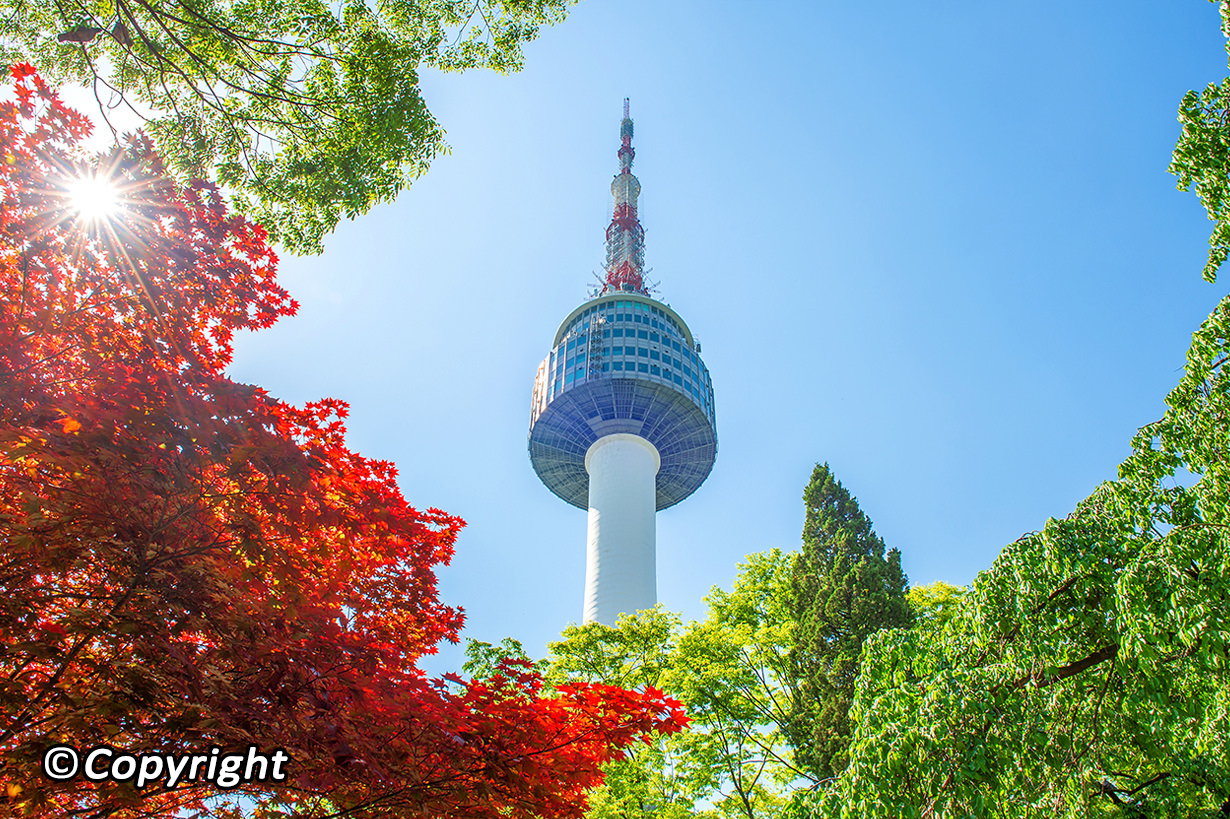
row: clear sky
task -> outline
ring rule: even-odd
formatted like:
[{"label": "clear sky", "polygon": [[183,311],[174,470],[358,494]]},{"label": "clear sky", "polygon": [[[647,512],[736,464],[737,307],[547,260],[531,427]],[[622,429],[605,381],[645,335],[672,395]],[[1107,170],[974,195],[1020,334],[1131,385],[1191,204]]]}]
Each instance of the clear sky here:
[{"label": "clear sky", "polygon": [[[902,560],[912,582],[968,583],[1006,544],[1064,514],[1116,471],[1137,428],[1161,415],[1165,393],[1178,381],[1191,333],[1227,289],[1199,280],[1210,226],[1193,194],[1178,192],[1166,168],[1179,129],[1174,115],[1182,94],[1225,76],[1226,59],[1216,6],[1202,0],[983,2],[661,2],[585,0],[529,48],[523,73],[422,76],[427,101],[447,130],[452,152],[393,203],[339,228],[319,258],[282,258],[281,280],[301,303],[300,315],[239,341],[232,375],[295,403],[331,395],[351,402],[350,445],[365,455],[396,462],[404,495],[417,507],[439,507],[467,519],[453,564],[439,575],[442,597],[467,611],[466,636],[492,641],[515,636],[535,655],[582,611],[586,514],[556,499],[535,476],[525,450],[532,380],[560,322],[581,300],[601,268],[623,97],[630,97],[650,277],[702,342],[716,393],[719,451],[711,477],[689,500],[658,515],[658,589],[664,606],[698,618],[711,585],[728,585],[746,554],[799,545],[803,490],[815,462],[827,461]],[[460,649],[446,649],[426,666],[437,672],[460,665]]]}]

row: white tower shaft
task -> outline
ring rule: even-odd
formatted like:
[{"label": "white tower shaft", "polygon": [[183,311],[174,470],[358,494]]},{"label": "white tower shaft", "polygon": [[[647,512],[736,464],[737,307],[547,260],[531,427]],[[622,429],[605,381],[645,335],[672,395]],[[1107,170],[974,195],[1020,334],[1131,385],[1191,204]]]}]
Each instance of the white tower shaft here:
[{"label": "white tower shaft", "polygon": [[619,433],[601,437],[589,447],[585,457],[585,467],[589,477],[588,541],[583,621],[614,625],[620,613],[631,613],[656,606],[656,476],[661,463],[658,451],[649,441],[638,435]]}]

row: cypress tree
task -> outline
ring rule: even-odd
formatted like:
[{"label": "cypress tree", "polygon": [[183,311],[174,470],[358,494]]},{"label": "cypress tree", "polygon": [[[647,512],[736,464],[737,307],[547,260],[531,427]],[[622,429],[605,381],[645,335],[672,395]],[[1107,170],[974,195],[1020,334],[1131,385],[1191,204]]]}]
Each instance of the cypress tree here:
[{"label": "cypress tree", "polygon": [[906,599],[907,578],[902,571],[899,550],[887,550],[884,542],[874,531],[870,519],[861,511],[855,498],[836,480],[827,464],[816,466],[803,497],[806,509],[802,552],[796,557],[792,581],[792,613],[796,626],[791,658],[793,691],[792,714],[788,732],[798,763],[819,779],[831,778],[845,768],[848,761],[847,752],[854,730],[849,717],[863,641],[878,629],[909,626],[913,617]]}]

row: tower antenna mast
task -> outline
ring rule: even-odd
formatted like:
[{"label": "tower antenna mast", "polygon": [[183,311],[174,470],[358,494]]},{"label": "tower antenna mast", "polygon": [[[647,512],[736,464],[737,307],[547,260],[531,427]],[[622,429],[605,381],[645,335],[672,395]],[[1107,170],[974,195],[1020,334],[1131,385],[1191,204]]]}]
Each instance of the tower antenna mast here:
[{"label": "tower antenna mast", "polygon": [[604,292],[623,291],[649,295],[644,282],[644,230],[638,219],[637,202],[641,188],[639,181],[631,170],[635,152],[632,146],[634,127],[629,112],[629,98],[625,98],[623,104],[623,117],[620,127],[621,144],[617,153],[620,170],[610,185],[614,203],[612,220],[606,232],[606,272]]}]

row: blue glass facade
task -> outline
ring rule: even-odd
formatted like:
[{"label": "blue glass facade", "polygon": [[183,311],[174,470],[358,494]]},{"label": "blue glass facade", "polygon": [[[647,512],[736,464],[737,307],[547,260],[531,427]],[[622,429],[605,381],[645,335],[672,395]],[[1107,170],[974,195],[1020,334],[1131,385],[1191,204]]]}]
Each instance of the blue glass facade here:
[{"label": "blue glass facade", "polygon": [[588,506],[588,477],[584,468],[584,455],[591,443],[604,435],[621,432],[642,435],[657,447],[663,463],[657,477],[657,509],[667,508],[689,496],[707,477],[716,457],[716,429],[712,382],[690,331],[680,317],[666,305],[637,293],[615,292],[589,300],[566,318],[556,335],[553,348],[539,367],[534,389],[529,444],[531,462],[546,485],[561,498],[583,509]]}]

